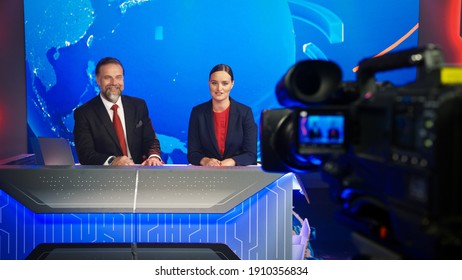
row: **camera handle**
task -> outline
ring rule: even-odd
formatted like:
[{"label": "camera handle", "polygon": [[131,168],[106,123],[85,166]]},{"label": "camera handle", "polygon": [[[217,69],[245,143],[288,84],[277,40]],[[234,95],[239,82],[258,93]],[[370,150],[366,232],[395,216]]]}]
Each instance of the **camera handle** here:
[{"label": "camera handle", "polygon": [[359,64],[359,68],[357,74],[357,80],[360,93],[360,97],[367,93],[376,91],[376,84],[375,73],[384,71],[416,66],[421,71],[427,74],[435,70],[440,69],[444,62],[444,58],[441,50],[436,45],[430,44],[424,47],[417,48],[390,53],[384,55],[363,60]]}]

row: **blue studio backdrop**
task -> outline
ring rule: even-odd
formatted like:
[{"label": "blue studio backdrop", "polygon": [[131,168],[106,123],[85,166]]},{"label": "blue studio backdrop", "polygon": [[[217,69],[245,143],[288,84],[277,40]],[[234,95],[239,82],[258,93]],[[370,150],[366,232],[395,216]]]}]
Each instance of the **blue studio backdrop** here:
[{"label": "blue studio backdrop", "polygon": [[[324,59],[336,62],[343,70],[343,80],[355,80],[354,69],[360,60],[389,51],[417,47],[419,1],[321,0],[200,0],[69,0],[65,1],[43,0],[25,0],[25,16],[28,123],[30,136],[63,137],[73,142],[73,110],[99,93],[93,70],[98,60],[106,56],[118,57],[125,66],[125,94],[144,98],[147,102],[155,130],[158,134],[167,163],[186,163],[188,122],[191,109],[194,105],[210,99],[207,82],[210,69],[219,62],[229,64],[234,70],[235,86],[231,94],[233,98],[252,107],[256,122],[259,123],[261,110],[280,107],[274,94],[275,84],[295,62],[307,59]],[[405,73],[386,73],[383,78],[398,83],[412,81],[416,76],[411,70]]]}]

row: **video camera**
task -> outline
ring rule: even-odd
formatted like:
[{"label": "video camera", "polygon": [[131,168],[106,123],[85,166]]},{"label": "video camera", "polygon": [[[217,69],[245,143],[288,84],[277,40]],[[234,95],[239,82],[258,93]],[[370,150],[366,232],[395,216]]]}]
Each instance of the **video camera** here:
[{"label": "video camera", "polygon": [[[432,44],[424,47],[401,51],[360,61],[356,82],[341,82],[341,69],[331,61],[303,61],[294,65],[277,84],[276,93],[279,103],[287,108],[262,111],[261,120],[261,138],[262,168],[269,172],[293,172],[300,173],[319,170],[330,187],[331,194],[343,206],[336,217],[349,226],[361,242],[373,242],[382,252],[367,253],[382,258],[438,259],[462,257],[462,129],[462,67],[444,66],[444,60],[441,50]],[[387,82],[380,83],[375,80],[375,73],[414,66],[418,73],[416,81],[399,87]]]}]

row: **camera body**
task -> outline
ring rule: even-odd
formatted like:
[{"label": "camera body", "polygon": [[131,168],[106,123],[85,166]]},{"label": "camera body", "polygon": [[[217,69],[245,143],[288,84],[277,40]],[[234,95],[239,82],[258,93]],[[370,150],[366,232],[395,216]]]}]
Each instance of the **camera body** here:
[{"label": "camera body", "polygon": [[[337,64],[329,61],[306,60],[298,63],[292,67],[276,85],[276,95],[280,104],[287,108],[264,110],[261,115],[261,152],[263,169],[269,172],[305,172],[317,167],[318,155],[328,155],[334,152],[346,151],[348,136],[348,109],[347,105],[358,98],[359,92],[355,82],[341,82],[342,73]],[[330,128],[334,134],[329,135]]]},{"label": "camera body", "polygon": [[[261,120],[262,168],[270,172],[308,172],[312,170],[320,170],[325,181],[329,183],[331,194],[342,206],[336,217],[351,228],[354,232],[403,258],[460,258],[462,254],[462,152],[462,68],[445,66],[441,50],[431,45],[426,47],[392,53],[360,62],[356,82],[347,86],[341,83],[331,87],[334,91],[323,93],[324,101],[312,103],[304,101],[290,108],[263,111]],[[399,87],[375,81],[375,73],[414,65],[419,72],[415,82]],[[305,76],[307,80],[317,78],[311,75]],[[307,92],[309,96],[319,93]],[[330,75],[326,71],[321,75]]]}]

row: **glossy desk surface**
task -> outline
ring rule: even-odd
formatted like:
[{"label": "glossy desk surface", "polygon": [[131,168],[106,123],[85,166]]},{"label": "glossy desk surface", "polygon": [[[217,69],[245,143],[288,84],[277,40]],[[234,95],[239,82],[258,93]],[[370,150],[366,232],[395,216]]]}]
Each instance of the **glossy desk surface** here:
[{"label": "glossy desk surface", "polygon": [[204,167],[185,165],[169,165],[158,167],[132,166],[128,167],[86,166],[14,166],[2,165],[0,169],[0,189],[2,189],[35,213],[106,213],[110,212],[125,213],[225,213],[247,198],[253,195],[285,174],[263,172],[260,166],[234,167]]}]

